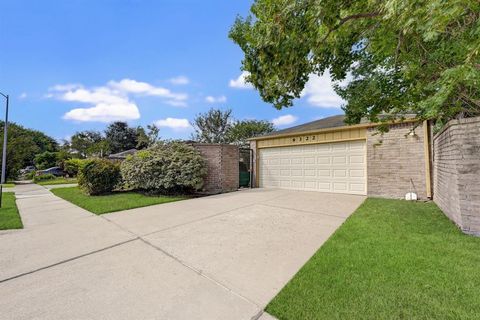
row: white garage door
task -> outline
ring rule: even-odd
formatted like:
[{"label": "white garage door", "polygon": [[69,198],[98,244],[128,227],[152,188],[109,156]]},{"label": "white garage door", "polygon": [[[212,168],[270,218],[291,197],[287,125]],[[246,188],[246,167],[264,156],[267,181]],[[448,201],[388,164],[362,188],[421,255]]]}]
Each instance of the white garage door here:
[{"label": "white garage door", "polygon": [[259,150],[259,187],[269,187],[302,190],[356,194],[366,195],[366,149],[364,140],[356,141],[297,146],[265,148]]}]

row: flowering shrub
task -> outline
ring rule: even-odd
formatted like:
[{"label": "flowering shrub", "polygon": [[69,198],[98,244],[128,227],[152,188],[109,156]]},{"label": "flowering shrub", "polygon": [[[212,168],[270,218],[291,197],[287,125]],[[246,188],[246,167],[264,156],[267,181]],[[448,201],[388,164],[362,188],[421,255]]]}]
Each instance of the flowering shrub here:
[{"label": "flowering shrub", "polygon": [[128,157],[121,163],[121,173],[126,188],[136,189],[149,191],[173,193],[184,193],[202,189],[204,178],[207,172],[206,164],[200,153],[191,146],[180,142],[171,142],[169,143],[159,144],[146,150],[140,151],[134,155]]}]

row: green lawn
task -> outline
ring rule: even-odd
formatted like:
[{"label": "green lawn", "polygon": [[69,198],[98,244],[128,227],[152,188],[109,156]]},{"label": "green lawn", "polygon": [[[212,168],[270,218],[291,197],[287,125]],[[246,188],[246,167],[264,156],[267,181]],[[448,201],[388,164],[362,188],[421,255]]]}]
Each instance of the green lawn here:
[{"label": "green lawn", "polygon": [[66,178],[60,177],[62,178],[57,178],[55,179],[42,181],[36,182],[37,184],[45,186],[46,185],[50,185],[69,184],[75,184],[77,183],[77,179],[75,178]]},{"label": "green lawn", "polygon": [[15,197],[13,192],[4,192],[2,202],[2,208],[0,208],[0,230],[13,229],[21,229],[23,226],[15,201]]},{"label": "green lawn", "polygon": [[68,188],[60,188],[51,190],[54,194],[66,200],[95,214],[101,214],[152,205],[165,203],[187,199],[186,197],[180,196],[149,196],[133,192],[119,192],[107,195],[97,196],[89,196],[82,193],[78,187],[70,187]]},{"label": "green lawn", "polygon": [[398,200],[368,199],[337,231],[317,252],[270,303],[265,310],[279,319],[480,319],[480,239],[462,234],[433,203],[417,203]]},{"label": "green lawn", "polygon": [[15,187],[15,184],[13,183],[7,183],[9,182],[6,183],[2,185],[4,189],[5,188],[11,188]]}]

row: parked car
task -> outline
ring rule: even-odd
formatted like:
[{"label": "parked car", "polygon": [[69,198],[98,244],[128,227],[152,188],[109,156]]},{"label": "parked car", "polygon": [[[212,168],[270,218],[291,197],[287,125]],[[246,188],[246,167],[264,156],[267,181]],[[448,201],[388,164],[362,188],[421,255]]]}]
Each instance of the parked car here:
[{"label": "parked car", "polygon": [[52,167],[44,170],[40,170],[36,172],[36,175],[51,174],[55,176],[64,176],[65,173],[64,172],[60,167]]},{"label": "parked car", "polygon": [[20,169],[20,174],[22,175],[27,174],[36,170],[35,166],[28,166],[22,169]]}]

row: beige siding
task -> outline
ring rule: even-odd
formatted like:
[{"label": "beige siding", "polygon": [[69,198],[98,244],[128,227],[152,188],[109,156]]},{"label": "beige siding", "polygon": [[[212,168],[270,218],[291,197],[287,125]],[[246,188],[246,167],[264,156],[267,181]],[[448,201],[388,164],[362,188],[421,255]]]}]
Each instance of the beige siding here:
[{"label": "beige siding", "polygon": [[317,133],[305,134],[301,134],[293,136],[272,138],[263,140],[257,140],[257,148],[263,148],[285,146],[302,145],[335,142],[357,140],[361,140],[366,138],[367,128],[358,128],[356,129],[347,129],[339,131],[334,131]]}]

